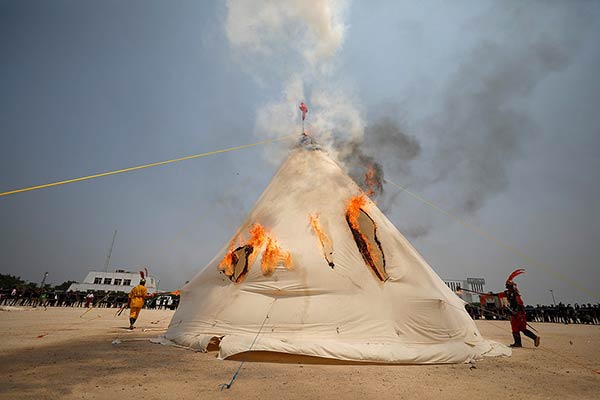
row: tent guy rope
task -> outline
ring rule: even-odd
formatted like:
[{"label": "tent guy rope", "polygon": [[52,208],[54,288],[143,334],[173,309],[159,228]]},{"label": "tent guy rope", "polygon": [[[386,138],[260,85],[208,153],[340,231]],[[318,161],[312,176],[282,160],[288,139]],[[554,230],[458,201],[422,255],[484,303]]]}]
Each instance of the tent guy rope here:
[{"label": "tent guy rope", "polygon": [[138,170],[158,166],[179,162],[211,155],[223,153],[247,148],[275,142],[297,136],[297,134],[292,134],[244,145],[217,150],[207,152],[183,157],[152,163],[116,170],[96,174],[75,178],[18,189],[2,192],[0,192],[0,197],[9,195],[52,187],[87,180]]},{"label": "tent guy rope", "polygon": [[[273,306],[277,299],[275,298],[271,304],[264,319],[260,328],[250,346],[248,350],[249,353],[252,349],[266,322],[269,318],[269,314]],[[237,378],[241,369],[245,362],[245,360],[240,363],[238,368],[233,375],[229,383],[224,383],[219,385],[221,390],[226,389],[230,389],[234,382]]]}]

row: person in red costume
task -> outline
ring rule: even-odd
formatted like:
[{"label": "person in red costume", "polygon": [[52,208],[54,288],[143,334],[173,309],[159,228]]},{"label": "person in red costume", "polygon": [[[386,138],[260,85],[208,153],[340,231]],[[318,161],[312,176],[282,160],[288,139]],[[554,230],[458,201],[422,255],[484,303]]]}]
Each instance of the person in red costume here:
[{"label": "person in red costume", "polygon": [[524,304],[516,284],[513,280],[516,276],[524,273],[524,269],[517,269],[511,273],[506,282],[506,290],[503,292],[498,294],[498,297],[506,297],[508,304],[508,308],[511,314],[511,319],[510,319],[513,338],[514,338],[514,343],[509,346],[512,347],[522,347],[520,332],[533,340],[536,348],[540,345],[540,337],[528,329]]}]

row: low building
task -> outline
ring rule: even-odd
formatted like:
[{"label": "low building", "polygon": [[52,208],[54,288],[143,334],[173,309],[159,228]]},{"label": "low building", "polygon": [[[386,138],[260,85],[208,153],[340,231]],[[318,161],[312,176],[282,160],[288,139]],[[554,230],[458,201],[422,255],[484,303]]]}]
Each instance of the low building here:
[{"label": "low building", "polygon": [[[454,280],[444,279],[445,284],[455,293],[460,297],[467,303],[479,303],[479,295],[470,291],[476,292],[483,293],[485,292],[485,279],[481,278],[466,278],[466,280]],[[470,290],[467,291],[461,289],[465,289]]]},{"label": "low building", "polygon": [[[74,283],[69,287],[68,291],[86,291],[90,290],[97,291],[129,292],[134,287],[138,285],[141,278],[140,274],[136,272],[132,272],[121,269],[118,269],[113,272],[99,271],[92,271],[88,273],[82,283]],[[146,287],[149,293],[153,293],[157,291],[158,281],[155,277],[149,275],[146,279]]]}]

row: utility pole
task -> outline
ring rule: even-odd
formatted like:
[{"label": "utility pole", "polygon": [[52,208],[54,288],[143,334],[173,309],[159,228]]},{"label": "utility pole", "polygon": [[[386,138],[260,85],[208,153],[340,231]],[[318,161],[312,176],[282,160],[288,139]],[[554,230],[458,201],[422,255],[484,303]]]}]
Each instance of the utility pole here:
[{"label": "utility pole", "polygon": [[40,287],[42,290],[44,287],[44,285],[48,275],[48,272],[45,272],[43,278],[41,282]]},{"label": "utility pole", "polygon": [[112,239],[111,245],[110,246],[109,251],[107,255],[105,266],[105,272],[108,272],[108,268],[110,263],[110,259],[112,254],[113,247],[115,242],[115,239],[117,234],[117,230],[115,229]]},{"label": "utility pole", "polygon": [[549,290],[552,296],[553,303],[556,307],[555,297],[554,296],[553,290]]}]

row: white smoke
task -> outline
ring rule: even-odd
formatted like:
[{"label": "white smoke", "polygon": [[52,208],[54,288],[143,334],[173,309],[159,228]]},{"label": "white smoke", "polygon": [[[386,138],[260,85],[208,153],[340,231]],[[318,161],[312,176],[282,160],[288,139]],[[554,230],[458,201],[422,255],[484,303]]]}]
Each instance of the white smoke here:
[{"label": "white smoke", "polygon": [[226,34],[231,44],[238,50],[250,53],[255,57],[274,59],[287,54],[292,50],[300,55],[307,64],[316,69],[324,67],[324,62],[333,58],[343,44],[345,29],[343,18],[347,7],[346,0],[293,0],[283,1],[261,0],[250,1],[244,0],[227,0]]},{"label": "white smoke", "polygon": [[362,117],[362,108],[348,83],[339,78],[336,60],[344,41],[345,29],[344,19],[349,4],[346,0],[280,1],[259,0],[255,1],[227,0],[226,34],[237,60],[259,83],[267,87],[273,87],[280,92],[278,98],[261,106],[257,112],[256,130],[261,136],[274,137],[297,132],[301,133],[301,122],[298,107],[300,101],[305,101],[310,109],[306,123],[306,132],[317,137],[320,143],[332,149],[334,138],[342,136],[348,139],[362,138],[365,124]]}]

